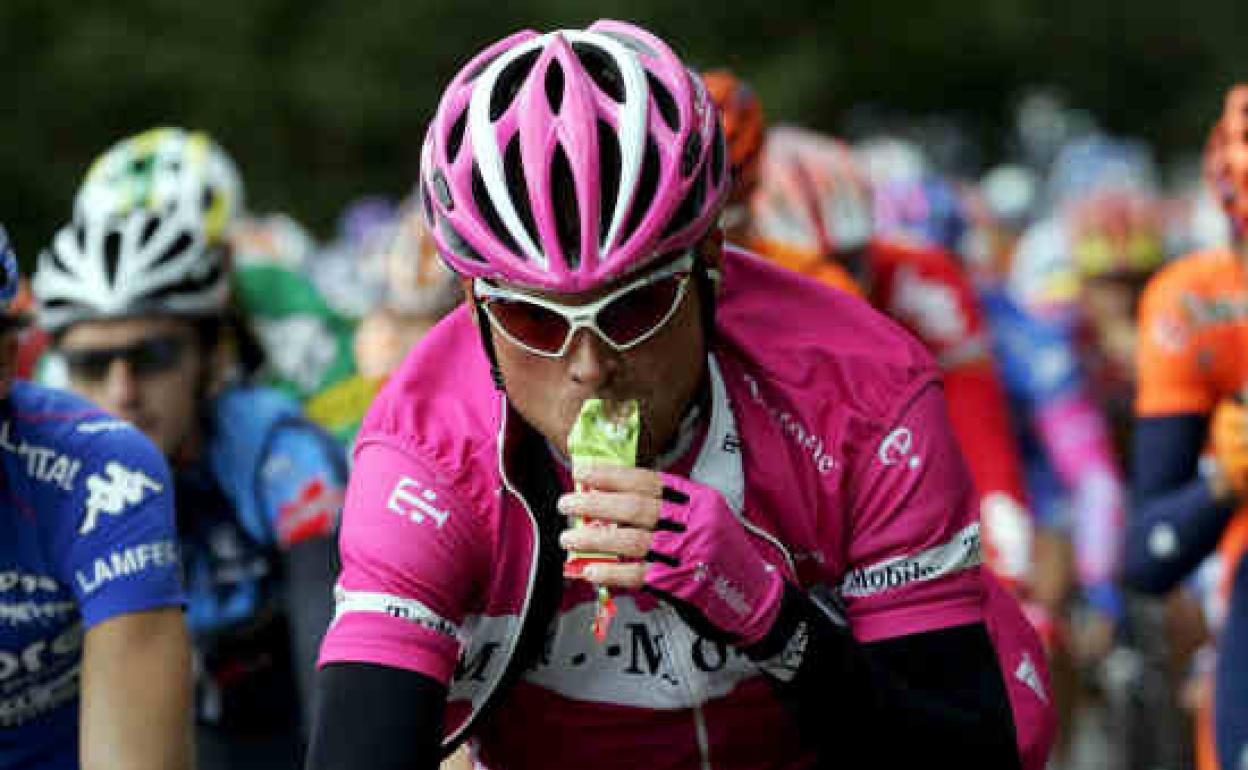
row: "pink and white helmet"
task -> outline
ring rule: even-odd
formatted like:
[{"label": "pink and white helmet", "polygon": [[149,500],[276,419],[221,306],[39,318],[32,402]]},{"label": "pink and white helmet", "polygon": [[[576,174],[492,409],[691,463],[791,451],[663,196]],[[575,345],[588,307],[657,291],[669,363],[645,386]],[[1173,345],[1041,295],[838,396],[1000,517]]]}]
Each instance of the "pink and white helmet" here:
[{"label": "pink and white helmet", "polygon": [[697,244],[715,224],[728,187],[727,160],[717,114],[700,81],[659,38],[629,23],[601,20],[584,30],[517,33],[487,48],[462,69],[443,95],[426,137],[422,158],[423,211],[441,256],[462,276],[490,278],[567,294],[593,289],[665,255]]}]

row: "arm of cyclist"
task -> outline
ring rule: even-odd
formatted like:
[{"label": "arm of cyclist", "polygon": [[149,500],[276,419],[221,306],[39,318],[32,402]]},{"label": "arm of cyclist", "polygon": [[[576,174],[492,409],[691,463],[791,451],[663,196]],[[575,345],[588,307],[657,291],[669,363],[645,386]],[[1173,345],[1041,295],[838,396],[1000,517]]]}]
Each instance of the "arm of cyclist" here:
[{"label": "arm of cyclist", "polygon": [[81,760],[84,770],[181,770],[192,766],[191,696],[192,690],[190,640],[180,608],[171,607],[115,616],[87,630],[84,642],[80,710]]},{"label": "arm of cyclist", "polygon": [[[1124,573],[1127,583],[1150,593],[1166,593],[1212,552],[1235,507],[1233,488],[1226,480],[1236,477],[1243,432],[1242,419],[1237,429],[1224,421],[1236,422],[1231,412],[1221,412],[1223,431],[1211,417],[1222,399],[1204,360],[1206,345],[1197,328],[1190,328],[1185,304],[1191,291],[1182,271],[1164,270],[1152,279],[1141,297],[1138,326],[1136,419],[1133,437],[1132,514],[1127,530]],[[1207,473],[1201,473],[1201,454],[1211,434],[1223,443]]]},{"label": "arm of cyclist", "polygon": [[1010,500],[1019,510],[1025,512],[1025,487],[1018,447],[1011,426],[1005,390],[993,361],[984,313],[972,285],[951,254],[934,250],[911,254],[911,258],[888,271],[890,313],[904,323],[934,354],[944,374],[946,402],[953,431],[965,456],[981,504],[997,496]]},{"label": "arm of cyclist", "polygon": [[362,663],[335,663],[325,666],[319,673],[317,707],[313,737],[306,766],[310,770],[354,770],[365,766],[374,770],[434,770],[440,764],[443,713],[448,689],[438,681],[421,673],[395,667]]},{"label": "arm of cyclist", "polygon": [[336,574],[333,532],[338,522],[346,480],[346,469],[341,448],[318,428],[306,423],[295,423],[278,429],[273,439],[267,461],[263,493],[282,556],[285,577],[286,607],[290,628],[292,657],[305,718],[312,715],[310,704],[315,689],[314,678],[317,651],[333,614],[333,585]]},{"label": "arm of cyclist", "polygon": [[[621,525],[616,528],[578,528],[562,533],[564,548],[618,554],[623,561],[587,567],[586,578],[606,586],[649,589],[671,603],[700,634],[736,645],[760,664],[823,757],[870,760],[890,766],[908,761],[959,762],[973,751],[992,767],[1021,766],[1008,693],[982,615],[977,525],[968,505],[971,486],[948,424],[938,388],[928,386],[880,437],[882,443],[903,424],[913,437],[902,456],[867,454],[848,504],[855,512],[856,546],[851,545],[853,566],[842,589],[847,598],[848,625],[837,622],[784,576],[783,559],[747,534],[718,492],[683,478],[636,468],[598,467],[578,479],[595,491],[563,496],[559,509],[566,514],[587,513]],[[908,562],[925,569],[924,579],[888,591],[868,577],[871,573],[903,568]],[[897,733],[914,740],[896,741]]]},{"label": "arm of cyclist", "polygon": [[184,601],[178,562],[172,484],[164,458],[142,434],[128,426],[96,433],[89,441],[74,509],[83,515],[64,522],[54,541],[67,544],[60,556],[64,583],[74,586],[85,631],[80,698],[81,765],[89,770],[100,768],[186,768],[191,766],[191,658],[189,638],[182,612]]},{"label": "arm of cyclist", "polygon": [[985,557],[991,570],[1017,594],[1023,593],[1033,570],[1033,517],[1027,501],[1021,457],[1010,418],[1008,401],[1003,381],[991,355],[985,312],[965,274],[950,263],[937,273],[953,300],[951,307],[959,320],[955,323],[946,320],[947,333],[938,337],[936,325],[928,336],[943,371],[950,422],[971,473],[984,529]]},{"label": "arm of cyclist", "polygon": [[1234,495],[1229,486],[1218,480],[1219,474],[1202,475],[1199,471],[1200,458],[1206,437],[1208,418],[1201,414],[1181,414],[1162,417],[1137,418],[1133,441],[1135,462],[1132,475],[1134,510],[1126,531],[1124,578],[1132,586],[1143,591],[1160,594],[1168,592],[1189,574],[1213,551],[1235,508]]},{"label": "arm of cyclist", "polygon": [[[491,573],[488,548],[493,538],[474,516],[475,506],[460,503],[446,477],[418,458],[412,449],[372,439],[357,446],[338,542],[342,565],[334,620],[322,644],[312,740],[307,768],[318,770],[345,768],[436,768],[441,758],[442,719],[448,687],[459,657],[458,633],[474,595]],[[431,499],[420,492],[428,493],[446,515],[440,520],[422,514],[417,502]],[[402,608],[402,612],[386,612],[387,605]]]}]

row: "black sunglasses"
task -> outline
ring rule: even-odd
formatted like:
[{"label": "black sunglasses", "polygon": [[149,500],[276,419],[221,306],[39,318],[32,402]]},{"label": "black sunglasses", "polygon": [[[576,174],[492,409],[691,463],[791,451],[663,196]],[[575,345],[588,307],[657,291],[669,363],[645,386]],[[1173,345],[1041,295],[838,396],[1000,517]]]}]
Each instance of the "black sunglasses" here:
[{"label": "black sunglasses", "polygon": [[189,341],[184,336],[163,336],[144,339],[127,346],[108,348],[61,350],[61,354],[66,363],[71,379],[79,381],[100,382],[106,379],[114,361],[123,360],[135,376],[141,377],[159,374],[170,371],[179,365]]}]

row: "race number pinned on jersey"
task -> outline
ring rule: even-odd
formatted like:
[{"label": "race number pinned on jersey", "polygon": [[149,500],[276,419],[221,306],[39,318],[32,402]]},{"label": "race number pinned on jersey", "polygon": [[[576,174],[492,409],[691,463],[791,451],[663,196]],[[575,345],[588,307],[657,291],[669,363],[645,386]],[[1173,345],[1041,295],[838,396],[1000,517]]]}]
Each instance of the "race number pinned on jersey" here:
[{"label": "race number pinned on jersey", "polygon": [[149,492],[158,493],[163,490],[163,486],[140,470],[133,470],[114,461],[106,464],[103,476],[94,473],[88,477],[86,483],[88,494],[85,517],[78,534],[86,535],[95,529],[100,513],[116,516],[121,514],[129,507],[141,503]]}]

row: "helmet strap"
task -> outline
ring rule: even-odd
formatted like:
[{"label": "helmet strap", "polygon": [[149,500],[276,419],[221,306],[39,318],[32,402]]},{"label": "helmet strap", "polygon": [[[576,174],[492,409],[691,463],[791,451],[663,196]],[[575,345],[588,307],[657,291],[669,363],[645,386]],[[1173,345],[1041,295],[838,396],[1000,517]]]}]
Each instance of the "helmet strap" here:
[{"label": "helmet strap", "polygon": [[716,340],[715,322],[716,304],[717,278],[712,277],[712,269],[704,257],[700,257],[694,262],[693,275],[699,292],[701,320],[703,331],[704,347],[708,352],[714,348]]},{"label": "helmet strap", "polygon": [[478,330],[482,341],[482,346],[490,365],[491,378],[497,390],[505,393],[504,381],[497,360],[490,321],[481,304],[472,299],[472,303],[476,316]]}]

